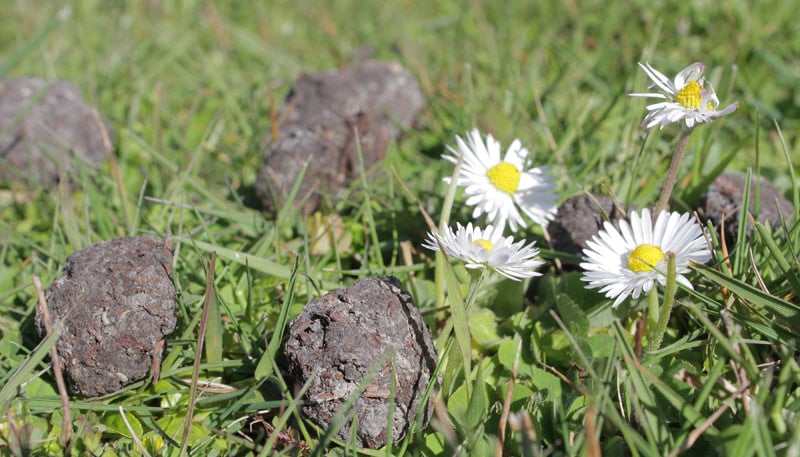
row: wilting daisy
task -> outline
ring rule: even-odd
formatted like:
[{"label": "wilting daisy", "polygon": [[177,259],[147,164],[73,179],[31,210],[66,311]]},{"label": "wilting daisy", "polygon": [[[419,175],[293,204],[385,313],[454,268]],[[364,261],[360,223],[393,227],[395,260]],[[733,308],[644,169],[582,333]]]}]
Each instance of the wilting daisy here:
[{"label": "wilting daisy", "polygon": [[648,129],[658,125],[662,128],[670,123],[684,121],[687,127],[691,128],[697,123],[709,122],[713,119],[729,114],[736,110],[738,106],[738,102],[732,104],[721,110],[717,110],[720,103],[712,85],[702,75],[705,67],[705,63],[697,62],[688,66],[679,72],[672,81],[647,63],[639,65],[654,83],[648,89],[660,89],[660,92],[642,93],[631,93],[630,96],[655,98],[666,100],[646,106],[648,113],[643,122]]},{"label": "wilting daisy", "polygon": [[661,212],[653,225],[649,209],[643,209],[641,216],[635,212],[630,212],[630,223],[620,219],[618,229],[609,222],[604,222],[604,228],[587,242],[587,248],[583,250],[586,262],[579,264],[585,270],[582,280],[588,283],[587,288],[597,288],[609,298],[615,298],[613,306],[617,306],[629,296],[636,299],[644,292],[649,292],[657,281],[662,286],[666,284],[666,253],[675,253],[676,281],[692,289],[691,284],[685,276],[690,262],[706,263],[711,257],[702,228],[691,217],[689,213]]},{"label": "wilting daisy", "polygon": [[484,142],[479,131],[475,129],[468,133],[466,141],[456,135],[457,148],[447,147],[453,155],[444,155],[443,158],[454,163],[458,162],[459,156],[463,154],[463,163],[457,179],[457,184],[465,187],[466,204],[475,207],[472,215],[475,219],[486,213],[489,222],[501,230],[508,224],[512,232],[527,225],[521,214],[520,210],[536,223],[545,227],[557,209],[555,203],[557,196],[551,192],[556,188],[546,173],[548,167],[524,168],[529,152],[517,138],[510,145],[503,158],[501,156],[500,143],[489,134]]},{"label": "wilting daisy", "polygon": [[534,247],[535,241],[525,246],[525,240],[521,240],[515,243],[511,236],[506,237],[502,236],[502,228],[490,225],[483,229],[474,226],[470,223],[465,227],[458,223],[455,233],[450,227],[445,227],[441,234],[430,232],[423,246],[437,252],[441,247],[448,256],[457,258],[465,262],[465,267],[472,269],[487,269],[494,270],[506,277],[515,280],[541,275],[535,270],[544,263],[538,258],[539,250]]}]

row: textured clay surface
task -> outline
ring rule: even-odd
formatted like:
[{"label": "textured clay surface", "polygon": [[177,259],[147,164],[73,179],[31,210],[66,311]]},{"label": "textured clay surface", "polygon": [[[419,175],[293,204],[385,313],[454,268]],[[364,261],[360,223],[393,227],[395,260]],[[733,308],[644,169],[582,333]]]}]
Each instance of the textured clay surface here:
[{"label": "textured clay surface", "polygon": [[66,176],[77,171],[79,166],[98,168],[111,153],[115,134],[106,119],[84,101],[79,89],[72,83],[62,80],[49,82],[36,78],[0,79],[0,181],[8,180],[37,182],[46,187],[51,187],[59,182],[61,176]]},{"label": "textured clay surface", "polygon": [[[711,221],[716,229],[720,230],[724,222],[724,233],[726,242],[729,247],[736,241],[745,182],[745,176],[731,173],[723,173],[711,184],[699,204],[698,212],[704,220]],[[770,224],[773,228],[780,226],[781,215],[791,220],[794,210],[792,203],[786,198],[765,178],[751,177],[750,198],[748,209],[752,214],[755,209],[755,201],[756,183],[759,182],[759,211],[756,220],[762,224]],[[748,219],[747,228],[748,237],[752,230],[752,223]]]},{"label": "textured clay surface", "polygon": [[[60,323],[64,327],[57,343],[57,351],[70,388],[75,394],[91,397],[109,394],[146,377],[151,368],[159,369],[165,339],[176,327],[176,294],[169,270],[172,259],[171,251],[165,248],[163,240],[150,236],[140,236],[115,239],[94,244],[69,256],[64,267],[64,275],[55,281],[49,289],[46,296],[50,318],[54,328]],[[37,313],[36,322],[40,335],[44,334],[43,316]]]},{"label": "textured clay surface", "polygon": [[[303,413],[320,427],[326,428],[347,399],[351,397],[370,370],[378,371],[356,400],[353,408],[358,422],[357,441],[359,446],[376,449],[385,446],[391,384],[396,383],[392,436],[395,441],[403,438],[421,403],[425,390],[432,381],[431,377],[437,363],[437,357],[430,334],[409,294],[401,289],[395,278],[366,278],[349,287],[331,292],[309,303],[291,325],[285,349],[289,362],[289,370],[298,388],[311,378],[311,384],[304,397]],[[337,434],[338,439],[349,441],[351,421],[347,421]],[[431,417],[433,403],[425,404],[424,423]],[[396,379],[392,378],[391,362],[395,365]],[[394,354],[388,360],[384,360],[387,354]]]},{"label": "textured clay surface", "polygon": [[[304,164],[308,162],[308,168],[301,182],[297,198],[303,201],[302,213],[308,215],[319,207],[322,194],[334,197],[347,188],[358,175],[359,167],[357,144],[361,147],[365,170],[382,159],[391,140],[410,127],[424,104],[424,97],[415,78],[398,63],[366,61],[340,71],[302,75],[296,81],[282,108],[277,140],[271,143],[268,155],[259,173],[256,190],[263,207],[270,213],[288,201],[287,195],[297,179]],[[273,140],[269,135],[265,142]]]},{"label": "textured clay surface", "polygon": [[594,200],[584,193],[570,198],[560,205],[553,221],[548,225],[547,229],[552,241],[553,247],[556,251],[579,255],[586,246],[586,242],[601,229],[604,221],[603,212],[612,221],[627,217],[614,203],[612,198],[600,195],[595,195]]}]

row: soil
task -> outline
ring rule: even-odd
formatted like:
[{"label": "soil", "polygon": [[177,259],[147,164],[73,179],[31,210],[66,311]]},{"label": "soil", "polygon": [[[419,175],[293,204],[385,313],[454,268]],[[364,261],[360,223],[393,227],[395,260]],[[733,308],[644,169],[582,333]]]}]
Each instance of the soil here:
[{"label": "soil", "polygon": [[263,208],[268,212],[273,212],[288,202],[290,190],[301,175],[304,164],[309,165],[302,178],[295,202],[302,202],[301,214],[308,215],[319,209],[324,197],[332,202],[360,176],[359,151],[363,159],[364,169],[367,170],[383,158],[391,141],[409,128],[424,105],[424,97],[415,78],[398,63],[366,61],[338,71],[302,75],[295,82],[278,117],[281,121],[274,142],[271,133],[265,137],[264,144],[270,144],[268,154],[259,174],[255,187]]},{"label": "soil", "polygon": [[[723,173],[711,184],[699,203],[698,213],[704,221],[711,221],[719,234],[724,232],[725,240],[728,247],[732,247],[736,240],[745,186],[745,176],[732,173]],[[751,214],[755,211],[755,195],[758,188],[759,199],[758,212],[755,218],[759,223],[772,226],[773,228],[780,227],[782,217],[791,218],[794,213],[794,208],[791,202],[785,197],[766,179],[753,176],[751,180],[748,209]],[[752,221],[748,219],[746,227],[747,237],[752,231]]]},{"label": "soil", "polygon": [[615,221],[626,216],[610,197],[599,195],[590,196],[586,194],[581,194],[569,198],[560,205],[554,218],[547,227],[554,250],[577,255],[581,255],[583,249],[587,247],[586,241],[590,239],[602,229],[604,220]]},{"label": "soil", "polygon": [[[388,416],[391,392],[394,388],[392,437],[395,442],[404,437],[419,408],[424,407],[423,421],[426,425],[432,413],[432,400],[421,406],[425,390],[431,382],[437,362],[437,356],[430,334],[410,295],[400,288],[400,282],[394,278],[366,278],[349,287],[333,291],[309,303],[291,325],[285,350],[289,363],[288,369],[298,389],[310,380],[310,385],[305,394],[302,412],[321,428],[327,429],[346,401],[356,394],[360,386],[365,388],[356,398],[351,411],[357,418],[357,445],[377,450],[386,444]],[[352,419],[344,420],[336,436],[346,442],[350,440]]]},{"label": "soil", "polygon": [[60,80],[48,82],[38,78],[26,77],[17,79],[7,78],[0,80],[0,182],[7,181],[21,182],[51,188],[68,176],[77,174],[82,167],[97,168],[111,155],[116,134],[107,120],[84,101],[79,89],[71,82]]},{"label": "soil", "polygon": [[[56,347],[68,385],[73,393],[88,397],[94,397],[113,393],[132,383],[144,379],[150,371],[157,377],[166,338],[176,327],[176,293],[170,274],[172,254],[161,239],[150,236],[121,238],[96,243],[69,256],[64,266],[64,275],[55,281],[47,291],[46,298],[52,328],[62,328]],[[43,314],[37,312],[36,325],[40,335],[44,336]]]}]

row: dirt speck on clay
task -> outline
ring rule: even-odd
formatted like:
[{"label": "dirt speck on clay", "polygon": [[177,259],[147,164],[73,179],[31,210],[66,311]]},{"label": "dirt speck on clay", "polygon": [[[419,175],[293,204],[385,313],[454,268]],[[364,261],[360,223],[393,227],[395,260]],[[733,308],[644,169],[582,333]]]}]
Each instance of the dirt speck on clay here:
[{"label": "dirt speck on clay", "polygon": [[[146,377],[150,371],[159,369],[163,352],[165,337],[174,331],[176,324],[176,293],[170,274],[172,254],[161,239],[149,236],[119,238],[96,243],[69,256],[64,266],[64,275],[55,281],[47,291],[46,298],[52,328],[61,327],[61,333],[56,345],[62,368],[71,391],[79,395],[93,397],[109,394]],[[37,312],[36,325],[40,335],[44,337],[45,331],[42,313]]]},{"label": "dirt speck on clay", "polygon": [[[285,350],[289,363],[289,370],[298,388],[311,379],[311,384],[304,397],[303,413],[320,427],[327,428],[344,403],[355,394],[370,372],[375,374],[355,400],[353,412],[357,418],[357,445],[375,449],[386,445],[387,424],[392,384],[395,390],[392,437],[395,441],[403,438],[419,408],[424,408],[424,425],[430,419],[433,403],[422,404],[424,393],[430,382],[437,363],[437,356],[430,333],[410,295],[401,289],[396,278],[365,278],[346,288],[333,291],[309,303],[291,325]],[[350,440],[352,420],[346,420],[336,436],[343,441]],[[392,364],[396,372],[393,379]]]}]

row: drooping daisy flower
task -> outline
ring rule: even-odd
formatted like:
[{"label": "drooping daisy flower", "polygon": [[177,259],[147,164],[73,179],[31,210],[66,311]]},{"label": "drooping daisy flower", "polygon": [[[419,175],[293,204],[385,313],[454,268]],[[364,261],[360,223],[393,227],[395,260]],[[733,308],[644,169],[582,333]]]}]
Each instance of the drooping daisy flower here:
[{"label": "drooping daisy flower", "polygon": [[706,263],[711,257],[702,228],[691,217],[689,213],[661,212],[653,225],[649,209],[643,209],[641,216],[635,212],[630,212],[630,224],[624,220],[619,220],[619,230],[609,222],[605,222],[602,230],[586,242],[587,248],[583,250],[585,262],[579,265],[585,270],[582,280],[588,283],[587,288],[597,288],[609,298],[615,298],[613,306],[617,306],[629,296],[636,299],[644,292],[649,292],[656,283],[666,285],[666,253],[675,253],[676,281],[692,289],[691,284],[683,274],[689,272],[689,262]]},{"label": "drooping daisy flower", "polygon": [[511,236],[503,237],[501,228],[490,225],[483,229],[474,226],[470,223],[465,227],[458,223],[455,233],[450,227],[445,227],[441,234],[430,232],[422,246],[435,251],[442,249],[449,256],[457,258],[465,263],[465,268],[476,269],[491,269],[510,279],[516,280],[541,275],[535,270],[544,263],[538,258],[539,250],[534,247],[535,241],[525,246],[525,240],[521,240],[515,243]]},{"label": "drooping daisy flower", "polygon": [[[489,134],[484,142],[479,131],[475,129],[467,134],[467,141],[456,135],[457,148],[447,147],[453,155],[442,155],[447,160],[456,164],[460,155],[464,156],[457,184],[465,187],[466,204],[475,207],[472,216],[476,219],[486,212],[489,223],[503,230],[507,223],[512,232],[528,225],[521,215],[520,210],[536,223],[544,227],[553,216],[557,208],[554,202],[558,197],[551,192],[556,188],[546,173],[548,167],[524,168],[529,152],[517,138],[510,145],[503,158],[501,158],[500,143]],[[444,178],[449,183],[451,178]]]},{"label": "drooping daisy flower", "polygon": [[724,116],[733,112],[738,108],[738,102],[732,104],[721,110],[717,110],[720,103],[712,85],[702,76],[705,66],[703,62],[697,62],[688,66],[679,72],[672,81],[647,63],[639,65],[654,83],[648,89],[660,89],[660,92],[642,93],[632,93],[628,96],[656,98],[664,100],[647,106],[648,113],[643,122],[648,129],[658,125],[662,128],[670,123],[684,121],[686,126],[690,128],[697,123],[709,122],[713,119]]}]

